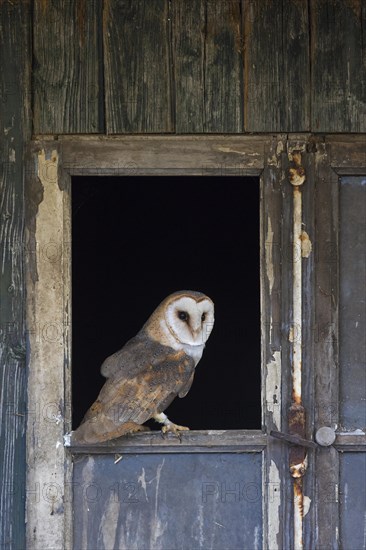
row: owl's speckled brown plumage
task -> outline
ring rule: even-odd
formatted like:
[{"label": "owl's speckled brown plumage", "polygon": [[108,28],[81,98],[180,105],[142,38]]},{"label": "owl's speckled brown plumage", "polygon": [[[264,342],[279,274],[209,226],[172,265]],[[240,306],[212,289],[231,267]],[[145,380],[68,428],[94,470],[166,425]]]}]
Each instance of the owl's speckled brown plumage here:
[{"label": "owl's speckled brown plumage", "polygon": [[125,344],[123,348],[105,360],[100,371],[107,379],[97,399],[87,412],[80,426],[73,434],[72,439],[73,443],[95,443],[110,440],[132,432],[146,430],[142,424],[152,417],[164,424],[164,431],[175,431],[186,428],[172,424],[163,413],[176,396],[183,397],[187,394],[193,381],[194,372],[214,323],[213,302],[201,292],[181,291],[168,296],[156,309],[137,335]]}]

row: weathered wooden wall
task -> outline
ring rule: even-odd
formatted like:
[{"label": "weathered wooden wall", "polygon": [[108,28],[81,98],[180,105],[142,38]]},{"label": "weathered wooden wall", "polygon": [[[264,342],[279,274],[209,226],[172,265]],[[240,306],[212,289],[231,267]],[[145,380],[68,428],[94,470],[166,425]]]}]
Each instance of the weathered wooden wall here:
[{"label": "weathered wooden wall", "polygon": [[24,505],[26,388],[23,266],[28,252],[23,247],[24,174],[24,149],[32,134],[215,133],[366,132],[366,5],[364,0],[16,0],[0,0],[0,169],[1,203],[0,364],[1,396],[0,421],[0,542],[6,548],[24,548]]},{"label": "weathered wooden wall", "polygon": [[0,2],[0,206],[0,379],[0,548],[24,549],[25,459],[26,393],[26,370],[25,366],[26,350],[24,318],[25,298],[23,267],[26,251],[23,246],[24,192],[24,151],[26,142],[30,139],[31,118],[29,109],[30,97],[30,23],[31,5],[25,0],[19,2]]},{"label": "weathered wooden wall", "polygon": [[33,104],[34,108],[34,134],[103,133],[147,133],[338,132],[366,132],[366,43],[363,37],[366,19],[365,0],[189,0],[45,0],[34,0]]}]

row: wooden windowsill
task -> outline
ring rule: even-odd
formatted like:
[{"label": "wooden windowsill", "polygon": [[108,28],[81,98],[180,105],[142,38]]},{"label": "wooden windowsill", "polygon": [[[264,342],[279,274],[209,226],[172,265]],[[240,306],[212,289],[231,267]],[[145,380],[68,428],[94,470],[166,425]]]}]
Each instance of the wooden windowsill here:
[{"label": "wooden windowsill", "polygon": [[267,441],[267,436],[259,430],[206,430],[204,431],[191,431],[182,433],[181,440],[173,434],[169,434],[163,437],[160,431],[154,431],[134,434],[116,439],[112,441],[96,444],[81,444],[73,445],[71,440],[71,444],[67,447],[72,454],[90,454],[149,453],[156,453],[219,452],[260,452],[266,447]]}]

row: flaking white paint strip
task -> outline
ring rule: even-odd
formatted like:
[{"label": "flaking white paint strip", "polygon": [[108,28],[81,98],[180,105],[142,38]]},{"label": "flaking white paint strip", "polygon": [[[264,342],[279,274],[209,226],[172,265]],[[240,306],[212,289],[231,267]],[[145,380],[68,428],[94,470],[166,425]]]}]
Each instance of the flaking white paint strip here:
[{"label": "flaking white paint strip", "polygon": [[268,505],[268,550],[279,550],[278,537],[280,529],[280,515],[281,493],[281,481],[278,468],[274,461],[272,459],[271,462],[269,472],[269,481],[267,490],[269,494],[267,499]]},{"label": "flaking white paint strip", "polygon": [[271,296],[274,283],[274,278],[273,255],[273,244],[274,246],[273,239],[274,233],[272,229],[271,219],[272,218],[268,217],[268,223],[266,239],[265,245],[266,261],[266,272],[269,285],[269,293]]},{"label": "flaking white paint strip", "polygon": [[278,167],[280,166],[281,154],[284,150],[284,144],[282,140],[279,140],[277,144],[276,151],[272,156],[267,158],[267,164],[270,166]]},{"label": "flaking white paint strip", "polygon": [[294,520],[293,518],[294,524],[294,550],[303,550],[303,518],[302,513],[304,500],[302,495],[298,495],[296,491],[296,481],[294,481],[293,488],[294,507],[293,514]]},{"label": "flaking white paint strip", "polygon": [[312,244],[310,238],[308,234],[304,229],[301,233],[301,249],[302,257],[307,259],[310,255],[312,251]]},{"label": "flaking white paint strip", "polygon": [[251,153],[249,153],[245,151],[239,151],[226,146],[218,146],[217,148],[220,152],[229,153],[234,153],[246,156],[260,157],[260,154],[255,152]]},{"label": "flaking white paint strip", "polygon": [[302,197],[300,189],[296,185],[293,195],[294,202],[293,223],[293,331],[296,336],[293,340],[293,391],[295,402],[301,402],[302,386],[301,388],[302,372],[302,259],[298,252],[301,250],[301,231],[302,209]]},{"label": "flaking white paint strip", "polygon": [[308,513],[310,509],[311,502],[311,498],[307,496],[304,496],[303,499],[303,516],[305,517]]},{"label": "flaking white paint strip", "polygon": [[281,431],[281,352],[276,350],[273,354],[273,360],[267,364],[266,389],[266,398],[267,410],[272,413],[273,417],[272,418],[277,430]]}]

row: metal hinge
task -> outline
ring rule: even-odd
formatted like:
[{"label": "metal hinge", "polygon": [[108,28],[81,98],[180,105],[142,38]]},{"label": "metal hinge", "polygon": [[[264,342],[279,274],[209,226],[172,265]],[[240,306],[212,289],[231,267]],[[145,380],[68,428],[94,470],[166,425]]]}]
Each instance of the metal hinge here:
[{"label": "metal hinge", "polygon": [[283,441],[287,442],[287,443],[310,448],[317,448],[318,444],[314,441],[305,439],[297,435],[287,434],[282,432],[276,431],[271,431],[269,434],[270,436]]}]

